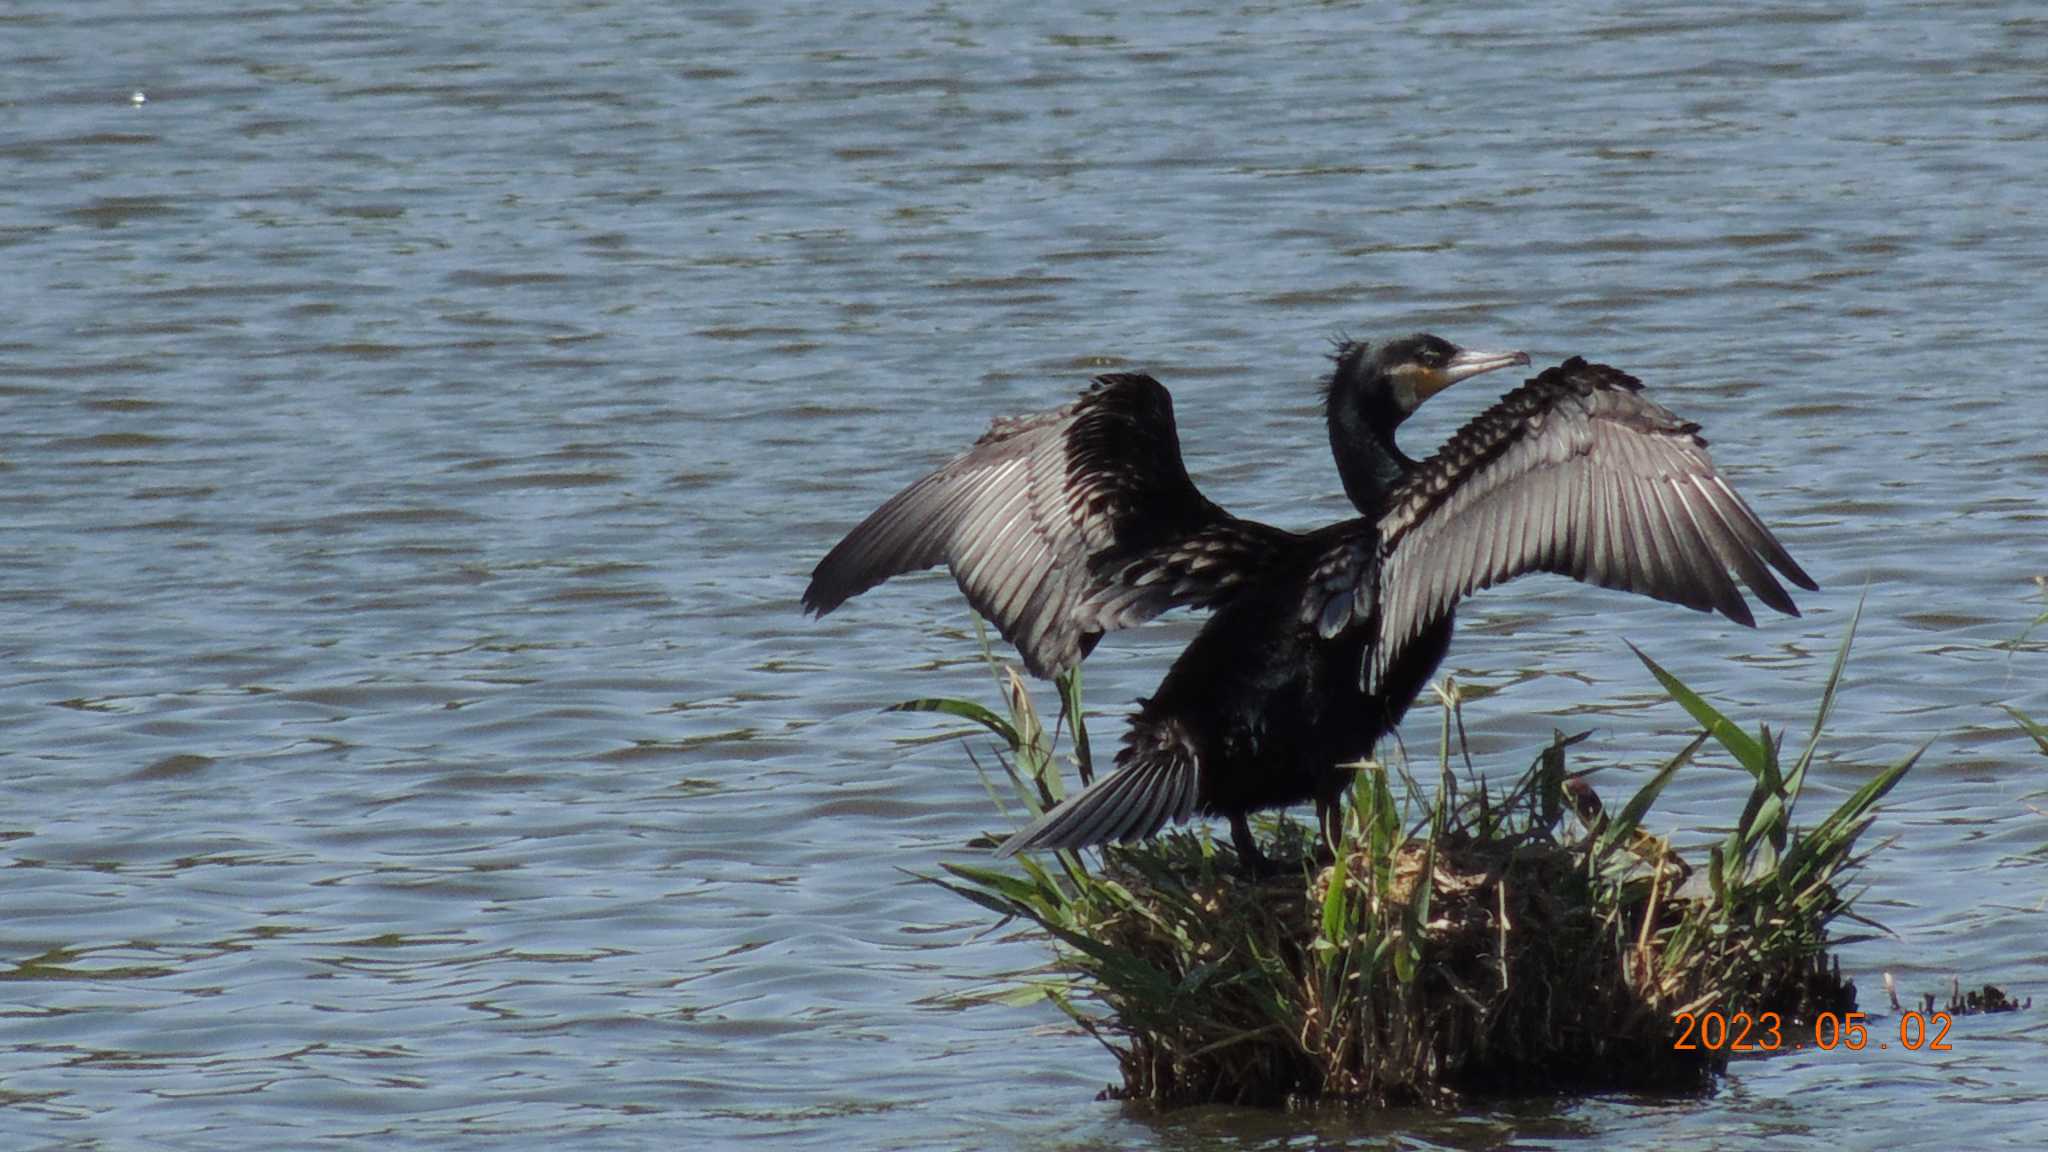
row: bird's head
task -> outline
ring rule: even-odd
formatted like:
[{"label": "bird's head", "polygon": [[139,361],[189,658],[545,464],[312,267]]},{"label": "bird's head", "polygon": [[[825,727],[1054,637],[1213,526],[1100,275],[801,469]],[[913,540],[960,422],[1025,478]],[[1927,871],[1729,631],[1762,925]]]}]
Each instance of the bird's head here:
[{"label": "bird's head", "polygon": [[1455,383],[1497,369],[1531,363],[1526,352],[1486,352],[1463,349],[1433,334],[1420,333],[1372,346],[1362,342],[1342,341],[1334,357],[1335,367],[1327,385],[1326,406],[1333,421],[1359,421],[1386,431],[1401,423],[1427,399]]},{"label": "bird's head", "polygon": [[1531,362],[1524,352],[1479,352],[1462,349],[1435,335],[1417,334],[1373,346],[1351,341],[1340,343],[1324,397],[1331,447],[1348,497],[1363,514],[1376,516],[1386,495],[1412,464],[1395,445],[1394,432],[1425,400],[1453,384],[1481,373]]}]

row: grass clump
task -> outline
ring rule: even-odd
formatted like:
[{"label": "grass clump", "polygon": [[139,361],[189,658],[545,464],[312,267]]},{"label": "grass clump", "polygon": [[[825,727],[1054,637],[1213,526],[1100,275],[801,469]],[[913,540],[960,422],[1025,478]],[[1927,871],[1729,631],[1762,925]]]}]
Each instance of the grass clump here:
[{"label": "grass clump", "polygon": [[[1274,1105],[1332,1098],[1373,1103],[1450,1103],[1462,1094],[1609,1088],[1700,1090],[1726,1062],[1726,1051],[1676,1048],[1679,1013],[1779,1013],[1787,1036],[1818,1012],[1852,1010],[1856,992],[1827,961],[1831,925],[1855,917],[1847,885],[1878,801],[1912,768],[1919,752],[1877,773],[1816,825],[1791,823],[1854,636],[1852,620],[1801,753],[1787,766],[1779,733],[1743,730],[1639,651],[1648,670],[1705,730],[1610,816],[1584,774],[1567,769],[1567,749],[1585,737],[1560,735],[1505,789],[1454,776],[1449,749],[1454,724],[1462,731],[1455,687],[1445,689],[1439,784],[1431,790],[1377,762],[1359,766],[1335,860],[1318,860],[1312,833],[1284,818],[1267,853],[1284,868],[1273,880],[1245,880],[1231,850],[1198,831],[1175,830],[1138,845],[1101,849],[1099,865],[1072,851],[1019,858],[1020,873],[957,863],[929,879],[1005,918],[1028,922],[1051,938],[1054,956],[1046,968],[1012,978],[1000,998],[1051,1001],[1117,1055],[1124,1081],[1109,1094],[1172,1106],[1216,1102]],[[1752,776],[1753,787],[1733,827],[1696,868],[1643,826],[1660,791],[1708,739],[1717,743]],[[986,774],[1000,805],[1007,791],[1033,816],[1065,794],[1061,757],[1014,669],[998,667],[1008,716],[963,701],[917,701],[902,707],[969,717],[999,735],[1001,772]],[[1081,716],[1078,675],[1061,681],[1062,719]],[[1078,723],[1068,762],[1079,775],[1089,762]]]}]

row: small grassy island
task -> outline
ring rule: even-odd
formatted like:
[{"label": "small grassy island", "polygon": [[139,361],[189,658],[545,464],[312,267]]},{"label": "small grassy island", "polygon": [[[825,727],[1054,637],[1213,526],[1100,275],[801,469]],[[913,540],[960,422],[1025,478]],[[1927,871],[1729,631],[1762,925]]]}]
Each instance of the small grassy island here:
[{"label": "small grassy island", "polygon": [[[1334,862],[1302,825],[1283,818],[1267,850],[1283,869],[1271,880],[1245,879],[1230,849],[1186,829],[1101,852],[1099,866],[1074,851],[1019,858],[1022,872],[953,863],[931,881],[1050,937],[1052,962],[992,994],[1050,1000],[1117,1054],[1124,1082],[1110,1094],[1171,1106],[1221,1102],[1278,1106],[1320,1100],[1447,1105],[1468,1094],[1607,1089],[1702,1090],[1727,1063],[1727,1041],[1683,1047],[1688,1016],[1748,1014],[1761,1047],[1773,1022],[1788,1046],[1821,1014],[1853,1011],[1856,991],[1830,960],[1831,926],[1854,915],[1849,884],[1878,801],[1911,769],[1920,752],[1876,773],[1820,822],[1802,827],[1792,821],[1854,637],[1853,619],[1798,757],[1786,765],[1778,732],[1743,730],[1644,655],[1643,664],[1705,731],[1610,813],[1584,774],[1569,771],[1566,750],[1582,736],[1558,736],[1509,787],[1493,787],[1453,768],[1452,734],[1462,731],[1455,686],[1440,687],[1444,736],[1433,789],[1378,762],[1359,767]],[[1089,763],[1077,676],[1060,680],[1064,717],[1074,717],[1070,757],[1059,756],[1016,671],[993,662],[1009,716],[960,700],[920,700],[900,707],[967,717],[997,734],[1002,772],[990,782],[1035,815],[1065,795],[1064,769]],[[1718,743],[1754,780],[1730,833],[1700,860],[1684,861],[1645,825],[1660,790],[1708,739]]]}]

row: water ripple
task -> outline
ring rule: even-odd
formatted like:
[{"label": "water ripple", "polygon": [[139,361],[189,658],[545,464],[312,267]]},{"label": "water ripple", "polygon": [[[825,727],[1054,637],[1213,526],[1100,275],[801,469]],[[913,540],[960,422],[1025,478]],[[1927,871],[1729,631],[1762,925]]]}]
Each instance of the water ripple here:
[{"label": "water ripple", "polygon": [[[943,576],[904,581],[813,623],[794,604],[816,556],[880,499],[1007,413],[1057,403],[1102,370],[1150,370],[1173,385],[1191,469],[1232,510],[1300,528],[1343,514],[1314,407],[1330,336],[1415,330],[1613,360],[1707,430],[1720,461],[1828,590],[1756,632],[1544,578],[1475,600],[1445,669],[1481,692],[1466,717],[1488,770],[1516,768],[1556,727],[1596,729],[1586,761],[1634,779],[1685,742],[1688,723],[1647,684],[1623,636],[1741,714],[1800,724],[1857,600],[1866,600],[1856,659],[1812,788],[1823,804],[1929,737],[1935,749],[1883,817],[1866,910],[1895,931],[1845,953],[1871,1004],[1882,969],[1916,993],[1963,980],[2039,985],[2044,845],[2037,752],[1999,706],[2048,717],[2039,583],[2048,419],[2037,395],[2048,249],[2037,197],[2045,42],[2021,5],[1298,8],[769,10],[628,4],[107,12],[87,5],[1,15],[0,103],[15,113],[5,202],[0,533],[0,813],[0,1128],[11,1146],[250,1147],[555,1139],[623,1146],[905,1147],[1584,1144],[2023,1147],[2048,1111],[2033,1015],[1960,1021],[1951,1056],[1807,1054],[1740,1065],[1711,1099],[1539,1102],[1451,1115],[1150,1114],[1092,1100],[1114,1065],[1052,1010],[962,1005],[958,993],[1043,955],[915,877],[1002,823],[945,720],[878,712],[900,698],[984,691],[965,607]],[[1193,632],[1175,620],[1111,642],[1088,665],[1102,734]],[[1726,823],[1744,777],[1709,758],[1659,802],[1681,843],[1701,843]],[[1405,434],[1412,451],[1436,441],[1492,398],[1492,387],[1432,402]]]}]

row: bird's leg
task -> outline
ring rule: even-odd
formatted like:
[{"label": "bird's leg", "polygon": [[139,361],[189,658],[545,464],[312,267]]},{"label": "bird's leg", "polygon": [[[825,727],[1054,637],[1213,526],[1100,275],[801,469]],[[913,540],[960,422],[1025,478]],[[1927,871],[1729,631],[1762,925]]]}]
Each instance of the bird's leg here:
[{"label": "bird's leg", "polygon": [[1272,863],[1259,849],[1249,826],[1247,814],[1233,813],[1229,816],[1232,840],[1246,874],[1254,878],[1263,878],[1275,874],[1277,870]]}]

